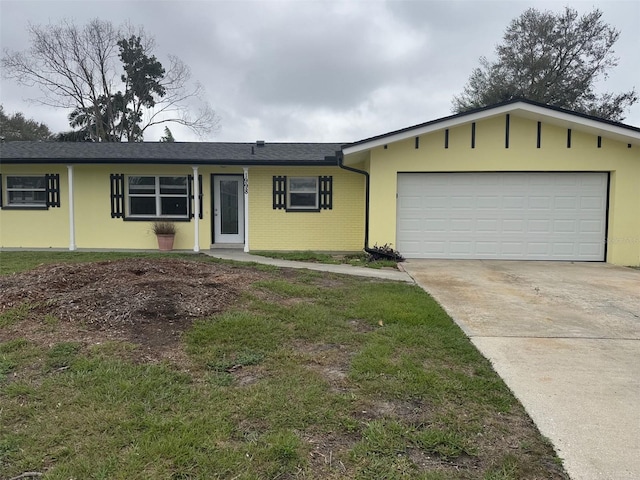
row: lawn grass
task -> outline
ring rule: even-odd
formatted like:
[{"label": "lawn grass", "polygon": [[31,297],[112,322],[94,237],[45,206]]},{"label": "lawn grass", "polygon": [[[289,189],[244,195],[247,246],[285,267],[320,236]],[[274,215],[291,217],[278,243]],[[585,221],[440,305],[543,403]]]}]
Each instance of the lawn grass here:
[{"label": "lawn grass", "polygon": [[280,251],[256,251],[251,254],[273,258],[296,261],[330,264],[349,264],[355,266],[360,266],[377,269],[384,268],[397,268],[397,262],[390,260],[370,260],[368,255],[364,252],[345,254],[333,254],[311,251],[279,252]]},{"label": "lawn grass", "polygon": [[165,258],[169,255],[176,258],[193,258],[194,254],[173,252],[169,253],[145,252],[136,253],[128,252],[93,252],[59,251],[54,252],[44,251],[0,251],[0,275],[3,275],[31,269],[39,265],[44,264],[109,261],[125,258],[149,258],[160,257]]},{"label": "lawn grass", "polygon": [[[235,309],[198,321],[183,335],[179,354],[173,361],[145,362],[138,344],[123,341],[86,344],[62,338],[44,345],[26,336],[7,339],[2,331],[21,322],[37,321],[52,334],[63,320],[28,319],[28,309],[15,311],[0,329],[0,478],[10,478],[27,471],[46,472],[45,479],[146,479],[486,479],[566,478],[548,442],[540,435],[510,391],[446,313],[417,286],[301,270],[256,281]],[[0,263],[5,273],[28,269],[40,263],[115,260],[113,254],[0,253]],[[189,256],[194,260],[209,261],[208,257]]]}]

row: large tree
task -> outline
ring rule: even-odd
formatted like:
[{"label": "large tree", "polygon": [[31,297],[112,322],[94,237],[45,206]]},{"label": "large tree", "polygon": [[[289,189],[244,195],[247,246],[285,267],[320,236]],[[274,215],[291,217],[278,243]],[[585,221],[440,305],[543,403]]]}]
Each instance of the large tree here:
[{"label": "large tree", "polygon": [[614,54],[613,47],[620,33],[602,20],[602,12],[597,9],[580,16],[576,10],[566,7],[562,13],[541,12],[533,8],[528,9],[519,17],[513,20],[506,30],[501,44],[496,47],[496,61],[490,61],[482,56],[479,68],[474,69],[462,94],[453,98],[454,111],[461,112],[520,97],[589,114],[616,121],[622,121],[625,110],[639,100],[634,89],[618,94],[611,93],[597,94],[595,88],[597,81],[607,77],[608,71],[619,63]]},{"label": "large tree", "polygon": [[82,138],[97,141],[141,141],[146,129],[153,125],[170,122],[187,126],[200,135],[208,134],[218,126],[218,117],[208,104],[201,100],[203,89],[200,84],[191,84],[191,70],[177,57],[169,56],[168,68],[163,67],[153,54],[154,42],[142,29],[135,30],[130,26],[114,27],[110,22],[96,19],[81,28],[68,20],[55,25],[30,25],[31,48],[24,52],[5,52],[1,62],[4,74],[24,85],[38,87],[43,96],[35,99],[43,104],[72,110],[69,115],[70,125],[76,130],[63,138]]},{"label": "large tree", "polygon": [[23,114],[19,112],[9,115],[5,114],[3,106],[0,104],[0,139],[3,141],[16,141],[49,140],[52,136],[51,132],[46,124],[30,119],[26,119]]}]

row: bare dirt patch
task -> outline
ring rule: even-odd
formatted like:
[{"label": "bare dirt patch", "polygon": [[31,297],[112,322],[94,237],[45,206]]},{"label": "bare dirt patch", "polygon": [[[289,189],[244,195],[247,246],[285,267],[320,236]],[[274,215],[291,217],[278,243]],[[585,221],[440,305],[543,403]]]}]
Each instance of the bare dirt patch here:
[{"label": "bare dirt patch", "polygon": [[312,370],[320,374],[328,383],[334,392],[344,393],[349,391],[348,373],[351,360],[351,352],[347,346],[335,344],[315,343],[311,343],[299,341],[294,344],[297,351],[305,355],[308,359],[307,366]]},{"label": "bare dirt patch", "polygon": [[[197,371],[194,377],[199,383],[220,373],[222,383],[231,375],[237,396],[242,388],[251,396],[252,387],[271,374],[266,365],[233,365],[221,371],[204,370],[195,364],[183,349],[182,334],[198,319],[221,313],[233,308],[248,308],[241,303],[253,299],[288,305],[313,300],[278,293],[266,288],[256,288],[256,282],[285,278],[306,285],[340,287],[341,277],[283,269],[276,273],[243,266],[171,258],[161,259],[130,258],[119,260],[79,264],[61,264],[41,266],[26,272],[0,277],[0,314],[26,306],[20,319],[7,322],[0,330],[0,341],[22,338],[44,346],[52,346],[64,342],[78,342],[87,348],[113,341],[115,345],[103,346],[102,354],[112,354],[136,362],[170,361],[181,369]],[[398,421],[409,430],[438,427],[439,415],[446,413],[462,422],[468,417],[464,405],[457,405],[457,396],[444,406],[416,398],[401,399],[388,392],[372,395],[363,394],[349,375],[355,347],[345,344],[296,339],[290,345],[301,364],[326,381],[332,393],[359,399],[349,407],[349,428],[331,432],[321,428],[309,428],[298,432],[307,445],[307,459],[315,479],[354,478],[351,451],[362,439],[361,430],[374,421]],[[418,472],[441,472],[456,478],[477,478],[479,471],[494,463],[499,467],[505,453],[530,458],[520,463],[534,469],[532,474],[524,473],[518,478],[566,478],[552,463],[542,465],[547,476],[536,475],[540,470],[539,462],[552,462],[551,448],[537,439],[535,427],[521,408],[505,415],[489,409],[484,415],[483,424],[471,442],[477,449],[478,455],[463,453],[454,458],[442,456],[412,444],[397,453],[407,461],[398,465],[413,465]],[[253,443],[270,431],[270,419],[252,416],[239,409],[233,419],[237,424],[232,441]],[[348,329],[362,337],[381,327],[365,318],[346,319]],[[14,375],[37,377],[36,367],[27,366]],[[474,375],[475,368],[469,367],[467,375]],[[278,478],[294,478],[291,473]],[[442,425],[443,432],[451,427]]]},{"label": "bare dirt patch", "polygon": [[95,344],[111,340],[125,340],[142,346],[145,357],[170,357],[177,354],[176,350],[181,334],[197,319],[220,313],[236,305],[242,294],[252,283],[270,275],[258,270],[222,264],[173,259],[132,259],[91,263],[44,265],[26,272],[0,277],[0,313],[27,304],[29,309],[26,321],[3,329],[3,337],[24,336],[27,329],[30,338],[49,343],[54,339]]}]

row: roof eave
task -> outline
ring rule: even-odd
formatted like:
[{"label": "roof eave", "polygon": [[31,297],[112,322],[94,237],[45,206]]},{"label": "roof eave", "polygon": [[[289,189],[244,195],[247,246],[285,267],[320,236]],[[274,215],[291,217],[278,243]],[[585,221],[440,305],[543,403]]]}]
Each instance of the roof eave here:
[{"label": "roof eave", "polygon": [[497,116],[513,113],[538,118],[542,118],[551,123],[578,127],[593,132],[605,132],[614,138],[632,143],[640,144],[640,129],[633,127],[561,109],[527,101],[518,100],[447,117],[357,142],[343,147],[344,156],[350,155],[380,146],[433,132],[450,128]]},{"label": "roof eave", "polygon": [[48,158],[4,158],[0,159],[0,164],[50,164],[83,165],[97,164],[102,165],[168,165],[231,166],[338,166],[338,161],[336,157],[327,157],[323,160],[257,160],[253,159],[247,160],[212,160],[200,159],[196,160],[188,159],[183,160],[171,159],[112,159],[106,158],[98,159]]}]

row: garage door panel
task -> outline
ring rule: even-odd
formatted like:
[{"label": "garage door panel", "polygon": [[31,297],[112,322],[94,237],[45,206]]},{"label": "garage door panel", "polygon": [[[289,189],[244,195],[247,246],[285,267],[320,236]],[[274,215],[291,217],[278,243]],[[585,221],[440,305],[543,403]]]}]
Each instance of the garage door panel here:
[{"label": "garage door panel", "polygon": [[520,257],[524,249],[524,242],[510,241],[503,241],[501,245],[501,249],[503,256],[511,256]]},{"label": "garage door panel", "polygon": [[474,206],[474,198],[471,196],[454,196],[449,199],[451,207],[455,209],[472,209]]},{"label": "garage door panel", "polygon": [[602,199],[601,197],[591,196],[588,197],[583,195],[580,199],[580,209],[584,211],[585,210],[601,210],[603,205]]},{"label": "garage door panel", "polygon": [[443,218],[433,218],[435,219],[430,219],[422,221],[423,229],[424,232],[435,233],[443,233],[447,232],[448,228],[448,221]]},{"label": "garage door panel", "polygon": [[439,196],[434,196],[428,195],[423,197],[421,203],[423,207],[428,208],[437,208],[444,209],[448,208],[449,204],[449,199],[445,195]]},{"label": "garage door panel", "polygon": [[604,241],[606,225],[606,198],[608,177],[606,173],[512,173],[398,174],[398,198],[397,249],[408,258],[493,258],[571,260],[604,260]]},{"label": "garage door panel", "polygon": [[600,250],[600,244],[598,243],[581,243],[579,246],[579,254],[582,256],[596,255]]},{"label": "garage door panel", "polygon": [[475,253],[479,255],[491,255],[491,256],[499,254],[499,243],[496,241],[477,241],[475,247]]},{"label": "garage door panel", "polygon": [[[504,173],[496,180],[496,184],[500,184],[506,186],[521,186],[527,184],[527,179],[523,177],[518,173]],[[477,175],[472,173],[471,173],[467,175]],[[488,179],[492,177],[487,176]]]},{"label": "garage door panel", "polygon": [[473,252],[473,241],[450,241],[450,254],[455,255],[471,255]]},{"label": "garage door panel", "polygon": [[579,177],[579,185],[584,186],[606,187],[607,181],[607,177],[604,175],[600,175],[597,174],[593,175],[587,175]]},{"label": "garage door panel", "polygon": [[564,209],[572,211],[575,211],[578,203],[578,199],[574,196],[555,196],[554,199],[554,209],[559,210]]},{"label": "garage door panel", "polygon": [[532,219],[528,221],[527,228],[527,233],[537,234],[541,233],[546,234],[550,233],[551,229],[549,220]]},{"label": "garage door panel", "polygon": [[476,223],[476,232],[480,233],[487,232],[491,233],[498,230],[499,226],[499,221],[496,219],[490,219],[487,218],[483,219],[478,219]]},{"label": "garage door panel", "polygon": [[545,242],[529,242],[527,245],[527,253],[532,256],[548,256],[550,252],[550,247],[549,243]]},{"label": "garage door panel", "polygon": [[553,244],[553,256],[570,256],[575,255],[575,247],[576,247],[574,243],[562,243],[558,242],[558,243]]},{"label": "garage door panel", "polygon": [[602,233],[602,226],[600,222],[593,220],[582,220],[579,222],[580,228],[580,233],[591,233],[598,234]]},{"label": "garage door panel", "polygon": [[476,209],[493,209],[500,208],[500,196],[492,196],[480,195],[476,197]]},{"label": "garage door panel", "polygon": [[526,198],[520,195],[521,196],[507,196],[503,197],[502,208],[505,209],[515,209],[519,210],[524,208],[526,204]]},{"label": "garage door panel", "polygon": [[399,228],[400,228],[406,233],[406,237],[409,239],[411,233],[415,233],[415,237],[421,237],[423,230],[420,225],[420,221],[416,220],[413,221],[409,220],[405,220],[399,224]]},{"label": "garage door panel", "polygon": [[454,186],[466,186],[473,185],[475,181],[472,175],[462,174],[461,175],[454,176],[456,177],[450,179],[449,184],[449,185]]},{"label": "garage door panel", "polygon": [[546,196],[530,196],[529,199],[528,206],[530,210],[547,210],[551,208],[552,201],[550,197]]},{"label": "garage door panel", "polygon": [[[521,219],[504,219],[502,222],[502,233],[525,233],[525,221]],[[496,230],[496,232],[500,232],[500,230]]]},{"label": "garage door panel", "polygon": [[578,222],[573,219],[561,219],[553,221],[553,231],[559,233],[578,233]]},{"label": "garage door panel", "polygon": [[450,223],[450,231],[458,233],[463,233],[467,232],[470,233],[474,231],[474,223],[472,219],[452,219]]},{"label": "garage door panel", "polygon": [[414,208],[419,211],[422,206],[422,198],[419,196],[407,196],[398,199],[400,207],[404,209]]},{"label": "garage door panel", "polygon": [[[443,241],[430,241],[426,242],[423,242],[423,248],[417,248],[416,252],[422,251],[427,252],[431,255],[441,257],[446,254],[446,243]],[[419,245],[414,245],[417,247]]]}]

